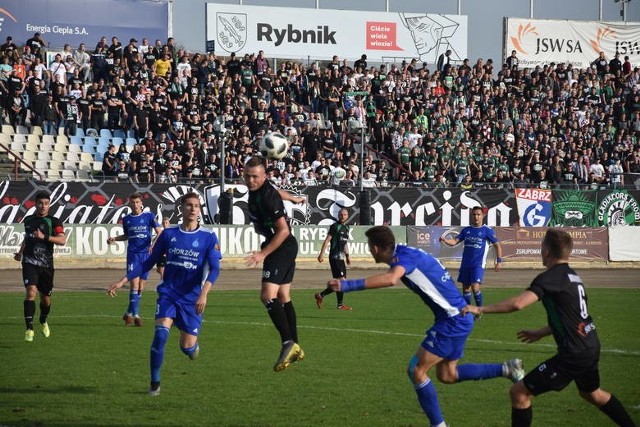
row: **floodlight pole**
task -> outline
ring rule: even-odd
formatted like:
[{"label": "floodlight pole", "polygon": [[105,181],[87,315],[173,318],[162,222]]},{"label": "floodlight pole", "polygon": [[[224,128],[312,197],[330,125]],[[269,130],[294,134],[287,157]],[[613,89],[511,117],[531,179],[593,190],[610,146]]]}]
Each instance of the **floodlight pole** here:
[{"label": "floodlight pole", "polygon": [[361,138],[360,145],[360,191],[362,192],[364,188],[363,182],[364,178],[364,155],[365,133],[365,126],[362,124],[360,128],[360,136]]},{"label": "floodlight pole", "polygon": [[221,174],[220,183],[220,194],[223,194],[225,191],[225,166],[226,146],[225,148],[226,142],[226,138],[225,134],[227,130],[223,128],[220,135],[221,148],[220,153],[221,154],[220,161]]}]

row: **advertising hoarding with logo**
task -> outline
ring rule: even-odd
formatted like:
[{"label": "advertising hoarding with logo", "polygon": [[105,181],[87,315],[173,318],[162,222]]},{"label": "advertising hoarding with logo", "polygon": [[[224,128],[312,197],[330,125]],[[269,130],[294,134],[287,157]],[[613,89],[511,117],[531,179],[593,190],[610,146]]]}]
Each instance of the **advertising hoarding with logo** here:
[{"label": "advertising hoarding with logo", "polygon": [[505,23],[505,58],[509,56],[515,49],[521,68],[540,66],[553,62],[558,63],[570,63],[576,68],[588,68],[593,61],[597,58],[600,52],[604,52],[607,61],[613,58],[616,52],[620,54],[620,60],[629,55],[632,64],[640,61],[640,23],[630,23],[560,20],[543,20],[512,18],[506,18]]},{"label": "advertising hoarding with logo", "polygon": [[390,61],[414,58],[421,62],[435,63],[440,55],[451,49],[451,61],[460,61],[467,56],[467,17],[460,15],[445,15],[422,13],[391,13],[336,10],[227,5],[206,3],[206,40],[216,40],[217,54],[226,55],[233,53],[257,53],[263,49],[268,56],[283,58],[305,58],[310,54],[315,58],[330,59],[335,55],[345,58],[355,59],[366,53],[368,60]]},{"label": "advertising hoarding with logo", "polygon": [[[496,227],[496,234],[501,244],[502,250],[502,256],[507,262],[516,260],[525,261],[531,260],[540,261],[541,244],[548,227]],[[571,235],[573,242],[573,248],[571,257],[577,261],[600,260],[608,260],[608,229],[601,227],[586,227],[582,228],[568,228],[564,229]]]},{"label": "advertising hoarding with logo", "polygon": [[76,47],[81,43],[87,43],[87,50],[91,50],[103,35],[110,40],[112,36],[118,37],[125,46],[131,37],[142,41],[142,38],[148,38],[152,44],[155,39],[167,40],[169,19],[168,2],[159,0],[102,0],[80,1],[40,0],[3,0],[0,4],[0,40],[4,41],[10,35],[17,45],[22,45],[37,32],[41,34],[48,48],[62,48],[66,43]]}]

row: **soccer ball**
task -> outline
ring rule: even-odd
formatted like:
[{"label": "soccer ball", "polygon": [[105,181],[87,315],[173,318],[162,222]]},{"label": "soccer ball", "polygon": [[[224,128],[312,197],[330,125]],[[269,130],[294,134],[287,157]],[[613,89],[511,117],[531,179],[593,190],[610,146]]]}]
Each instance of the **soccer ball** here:
[{"label": "soccer ball", "polygon": [[276,132],[268,132],[261,140],[259,146],[259,150],[263,157],[270,159],[280,160],[286,156],[288,149],[288,142],[286,138],[281,134]]}]

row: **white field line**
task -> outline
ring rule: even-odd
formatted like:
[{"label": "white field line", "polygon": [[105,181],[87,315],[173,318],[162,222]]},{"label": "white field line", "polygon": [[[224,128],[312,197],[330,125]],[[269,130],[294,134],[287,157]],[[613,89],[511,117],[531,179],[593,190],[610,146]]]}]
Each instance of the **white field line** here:
[{"label": "white field line", "polygon": [[[344,328],[310,326],[306,325],[298,325],[298,328],[303,329],[357,333],[365,334],[382,335],[422,338],[424,335],[420,334],[390,331],[385,331],[364,329]],[[555,344],[537,343],[528,344],[515,341],[506,341],[498,340],[470,338],[466,341],[473,342],[502,345],[518,345],[531,347],[548,348],[556,348]],[[271,327],[272,323],[260,322],[240,322],[230,321],[204,320],[203,323],[208,323],[226,325],[237,325],[256,326]],[[601,348],[602,353],[625,355],[636,356],[640,356],[640,351],[611,348]],[[117,316],[102,314],[87,315],[51,316],[52,320],[56,318],[88,318],[92,317],[97,318],[121,318]],[[22,320],[22,317],[8,316],[0,316],[0,319],[15,320]]]}]

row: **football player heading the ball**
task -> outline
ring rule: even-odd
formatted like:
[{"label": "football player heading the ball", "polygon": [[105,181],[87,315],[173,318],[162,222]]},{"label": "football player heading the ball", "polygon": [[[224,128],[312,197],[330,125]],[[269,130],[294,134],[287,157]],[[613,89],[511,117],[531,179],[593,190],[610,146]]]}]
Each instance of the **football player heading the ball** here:
[{"label": "football player heading the ball", "polygon": [[265,240],[260,250],[252,253],[246,257],[246,263],[250,268],[262,263],[263,267],[260,299],[265,306],[272,322],[279,333],[282,347],[279,356],[274,366],[275,371],[285,370],[291,363],[304,359],[304,353],[298,342],[296,313],[290,295],[290,291],[295,269],[295,261],[298,251],[298,243],[291,230],[284,207],[283,199],[296,203],[302,203],[306,200],[301,197],[295,197],[284,191],[277,190],[267,178],[264,159],[254,156],[246,162],[244,170],[244,179],[249,191],[249,215],[256,232],[264,236]]}]

